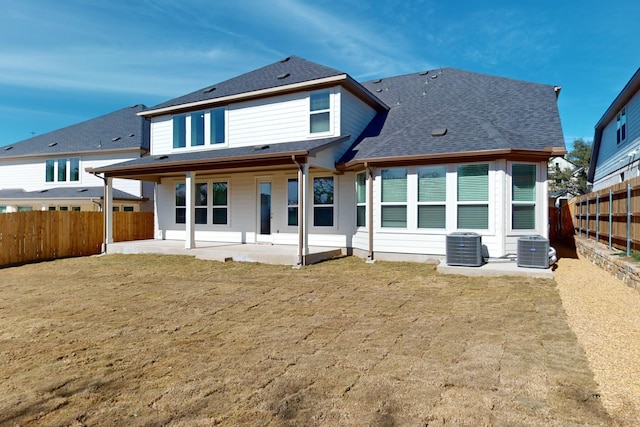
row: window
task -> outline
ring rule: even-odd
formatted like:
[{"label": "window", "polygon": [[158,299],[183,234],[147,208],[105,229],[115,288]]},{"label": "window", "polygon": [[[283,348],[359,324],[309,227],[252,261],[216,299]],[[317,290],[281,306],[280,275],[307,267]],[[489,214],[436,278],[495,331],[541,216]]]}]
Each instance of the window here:
[{"label": "window", "polygon": [[68,206],[60,206],[59,209],[61,211],[67,211],[69,210]]},{"label": "window", "polygon": [[77,211],[77,212],[81,211],[81,210],[80,206],[72,206],[72,211]]},{"label": "window", "polygon": [[489,219],[488,220],[489,210],[488,204],[489,196],[489,181],[488,172],[489,168],[488,164],[478,164],[474,165],[468,165],[458,166],[457,171],[457,193],[458,197],[457,214],[457,229],[488,229]]},{"label": "window", "polygon": [[46,160],[46,182],[54,182],[55,180],[55,160],[51,159],[47,159],[49,160]]},{"label": "window", "polygon": [[48,209],[50,211],[54,211],[56,210],[56,206],[49,206]]},{"label": "window", "polygon": [[176,205],[175,214],[175,222],[178,224],[185,224],[186,220],[186,193],[185,195],[186,188],[185,184],[176,184],[175,189],[175,207]]},{"label": "window", "polygon": [[5,205],[1,205],[0,208],[0,213],[6,213],[7,211],[7,206]]},{"label": "window", "polygon": [[356,227],[366,227],[366,174],[367,173],[364,172],[356,174]]},{"label": "window", "polygon": [[334,216],[334,181],[333,177],[318,177],[313,180],[314,196],[314,226],[319,227],[329,227],[333,226]]},{"label": "window", "polygon": [[57,181],[62,182],[66,181],[67,179],[67,160],[66,158],[62,158],[57,160],[58,173],[57,176]]},{"label": "window", "polygon": [[298,226],[298,179],[288,179],[288,186],[287,191],[288,195],[287,202],[287,206],[288,226]]},{"label": "window", "polygon": [[31,211],[33,210],[33,207],[31,206],[18,206],[17,209],[18,212],[22,212]]},{"label": "window", "polygon": [[418,168],[417,172],[418,176],[418,228],[423,228],[444,229],[446,226],[446,167],[442,166],[428,167]]},{"label": "window", "polygon": [[626,138],[626,106],[617,114],[616,119],[616,138],[618,144],[623,143]]},{"label": "window", "polygon": [[65,182],[67,181],[76,182],[80,180],[80,162],[79,158],[61,158],[57,159],[48,159],[45,163],[45,182]]},{"label": "window", "polygon": [[382,177],[382,188],[381,227],[396,227],[407,228],[407,169],[386,169],[381,171]]},{"label": "window", "polygon": [[213,215],[212,213],[213,220],[213,224],[218,225],[223,225],[228,223],[228,182],[212,182],[213,198]]},{"label": "window", "polygon": [[[119,212],[120,210],[119,206],[114,206],[112,210],[114,212]],[[61,206],[60,210],[63,210]]]},{"label": "window", "polygon": [[536,165],[530,164],[512,164],[512,229],[517,230],[531,230],[535,229],[536,185]]},{"label": "window", "polygon": [[190,115],[191,135],[191,146],[200,146],[204,145],[204,112],[197,112]]},{"label": "window", "polygon": [[211,144],[220,144],[225,143],[225,108],[218,108],[210,111],[210,125],[211,133],[210,138]]},{"label": "window", "polygon": [[182,148],[186,146],[186,124],[185,115],[173,116],[173,148]]},{"label": "window", "polygon": [[195,196],[195,224],[207,224],[208,192],[208,187],[207,183],[196,183]]},{"label": "window", "polygon": [[321,91],[310,93],[310,133],[330,132],[330,91],[326,90]]},{"label": "window", "polygon": [[134,207],[132,206],[124,206],[123,209],[124,212],[134,212]]}]

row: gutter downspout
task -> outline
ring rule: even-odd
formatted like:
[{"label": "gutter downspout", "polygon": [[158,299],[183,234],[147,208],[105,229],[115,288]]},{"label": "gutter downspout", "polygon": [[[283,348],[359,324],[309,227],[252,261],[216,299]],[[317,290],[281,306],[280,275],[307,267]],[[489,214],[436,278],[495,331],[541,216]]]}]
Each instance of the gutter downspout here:
[{"label": "gutter downspout", "polygon": [[297,267],[300,267],[304,265],[304,245],[305,241],[304,236],[304,187],[303,183],[304,165],[297,161],[294,154],[291,159],[298,168],[298,216],[298,256]]},{"label": "gutter downspout", "polygon": [[[105,206],[107,205],[106,201],[107,197],[107,181],[106,177],[100,176],[95,172],[89,172],[99,179],[103,180],[103,203],[101,207],[103,214],[103,241],[101,247],[101,254],[106,254],[107,243],[106,230],[106,222],[107,220],[106,215],[106,211]],[[92,199],[92,202],[99,204]]]},{"label": "gutter downspout", "polygon": [[373,244],[374,246],[373,225],[373,168],[365,161],[364,166],[367,172],[367,187],[368,191],[367,200],[367,215],[368,237],[368,253],[366,263],[375,263],[374,257]]}]

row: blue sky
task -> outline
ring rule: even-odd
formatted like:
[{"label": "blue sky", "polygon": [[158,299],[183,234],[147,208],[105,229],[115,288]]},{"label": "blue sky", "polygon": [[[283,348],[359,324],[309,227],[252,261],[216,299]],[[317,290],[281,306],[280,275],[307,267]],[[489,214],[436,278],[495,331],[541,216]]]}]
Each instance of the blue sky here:
[{"label": "blue sky", "polygon": [[640,65],[640,45],[633,35],[640,21],[640,7],[635,0],[527,1],[439,1],[423,0],[398,2],[353,0],[217,0],[108,0],[0,0],[0,146],[76,123],[131,105],[142,103],[150,106],[264,66],[292,54],[346,72],[359,81],[443,67],[451,67],[523,80],[562,86],[559,107],[567,146],[578,137],[593,139],[593,126]]}]

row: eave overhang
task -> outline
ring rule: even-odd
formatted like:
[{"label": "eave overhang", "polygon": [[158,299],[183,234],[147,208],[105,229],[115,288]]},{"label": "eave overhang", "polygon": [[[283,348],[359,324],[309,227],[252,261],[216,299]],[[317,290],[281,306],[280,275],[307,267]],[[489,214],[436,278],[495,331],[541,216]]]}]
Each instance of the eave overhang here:
[{"label": "eave overhang", "polygon": [[432,164],[455,163],[461,163],[504,159],[514,161],[545,161],[554,156],[561,156],[566,154],[566,147],[549,147],[542,150],[510,149],[476,151],[452,153],[426,154],[410,156],[388,157],[384,157],[352,160],[348,162],[336,165],[338,170],[356,170],[368,167],[393,166],[407,166],[419,164],[425,165]]},{"label": "eave overhang", "polygon": [[253,91],[214,98],[183,104],[154,109],[147,110],[137,113],[141,117],[152,117],[170,114],[177,114],[189,111],[229,104],[229,103],[252,100],[306,90],[314,90],[339,85],[343,86],[352,92],[371,107],[380,111],[389,109],[389,107],[347,74],[342,74],[336,76],[296,83]]}]

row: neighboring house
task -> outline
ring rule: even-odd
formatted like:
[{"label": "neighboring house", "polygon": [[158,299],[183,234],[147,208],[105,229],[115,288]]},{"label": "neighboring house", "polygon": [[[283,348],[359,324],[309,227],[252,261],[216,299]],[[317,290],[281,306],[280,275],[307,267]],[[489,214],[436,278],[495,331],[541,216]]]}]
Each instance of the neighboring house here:
[{"label": "neighboring house", "polygon": [[576,182],[578,174],[584,169],[567,160],[564,156],[557,156],[550,159],[548,163],[548,174],[549,180],[548,184],[549,192],[549,197],[551,204],[557,207],[561,204],[563,200],[568,200],[581,194],[577,191],[572,191],[572,189],[564,188],[567,185],[559,179],[553,180],[553,176],[554,172],[570,172],[572,181]]},{"label": "neighboring house", "polygon": [[[0,212],[10,212],[30,210],[69,210],[94,211],[102,209],[106,184],[102,178],[86,172],[85,169],[139,158],[149,151],[149,122],[136,114],[146,108],[143,104],[119,110],[106,115],[9,145],[0,148]],[[113,209],[128,211],[152,210],[153,185],[134,180],[115,179],[113,185]]]},{"label": "neighboring house", "polygon": [[518,238],[524,235],[548,235],[547,161],[565,152],[556,100],[560,88],[446,68],[359,83],[347,74],[294,56],[145,110],[139,114],[151,120],[151,155],[133,161],[90,169],[110,180],[122,177],[156,182],[156,239],[185,240],[185,248],[193,248],[196,241],[298,245],[299,263],[303,264],[311,246],[336,247],[370,259],[403,259],[422,260],[445,254],[446,234],[457,231],[477,231],[492,258],[516,252]]},{"label": "neighboring house", "polygon": [[638,168],[640,161],[640,67],[615,99],[595,126],[594,142],[588,175],[588,181],[593,184],[592,190],[596,191],[619,183],[639,175]]}]

